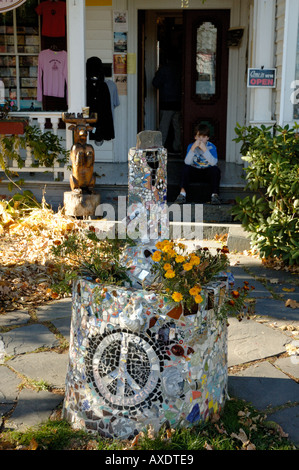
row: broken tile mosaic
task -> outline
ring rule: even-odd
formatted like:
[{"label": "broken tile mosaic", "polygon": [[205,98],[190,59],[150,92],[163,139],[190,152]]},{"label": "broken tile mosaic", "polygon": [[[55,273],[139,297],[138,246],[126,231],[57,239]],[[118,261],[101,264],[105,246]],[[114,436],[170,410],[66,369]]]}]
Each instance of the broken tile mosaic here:
[{"label": "broken tile mosaic", "polygon": [[[81,279],[74,284],[69,368],[66,383],[66,393],[64,403],[64,415],[74,426],[112,438],[131,438],[150,424],[157,430],[165,423],[169,423],[172,427],[181,426],[187,427],[199,420],[207,420],[211,414],[219,411],[225,402],[227,394],[227,333],[225,324],[216,319],[215,311],[218,307],[221,289],[226,287],[225,281],[219,281],[206,287],[203,293],[205,300],[197,314],[185,316],[183,311],[168,303],[160,296],[147,290],[109,286],[101,287],[89,281]],[[208,299],[214,297],[214,310],[208,310]]]},{"label": "broken tile mosaic", "polygon": [[[221,410],[227,397],[227,324],[216,317],[223,299],[223,293],[228,288],[227,279],[219,279],[203,287],[201,294],[203,299],[196,314],[186,316],[181,305],[170,304],[160,295],[149,289],[154,280],[151,268],[154,245],[149,238],[147,232],[137,245],[126,250],[121,261],[127,268],[133,287],[101,286],[86,279],[77,279],[74,283],[69,358],[63,414],[73,427],[112,438],[131,438],[151,425],[157,432],[165,422],[172,427],[188,427],[201,420],[207,420],[212,414]],[[129,200],[131,207],[129,224],[139,222],[145,213],[146,229],[150,229],[158,219],[163,221],[162,225],[167,226],[166,199],[166,170],[167,154],[165,148],[139,149],[134,148],[129,151]],[[147,141],[151,142],[151,137],[146,133]]]}]

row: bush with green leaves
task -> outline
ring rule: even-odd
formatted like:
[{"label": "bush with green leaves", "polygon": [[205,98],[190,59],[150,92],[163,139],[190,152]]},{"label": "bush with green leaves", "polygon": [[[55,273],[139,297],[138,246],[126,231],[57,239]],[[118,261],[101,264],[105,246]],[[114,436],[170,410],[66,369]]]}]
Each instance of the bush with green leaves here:
[{"label": "bush with green leaves", "polygon": [[242,159],[249,163],[245,169],[247,183],[245,189],[252,191],[254,195],[236,199],[237,203],[232,212],[236,219],[241,221],[242,225],[250,234],[253,247],[258,250],[261,256],[265,258],[279,258],[287,265],[298,264],[299,256],[299,138],[298,131],[299,127],[296,123],[294,128],[277,126],[273,127],[242,127],[238,124],[235,130],[237,136],[234,140],[242,143],[241,149]]},{"label": "bush with green leaves", "polygon": [[[4,171],[4,172],[10,181],[12,176],[18,176],[17,173],[9,170],[9,163],[13,160],[17,161],[18,168],[24,168],[25,162],[20,154],[20,149],[30,148],[35,161],[32,165],[32,167],[36,167],[43,165],[47,168],[53,167],[55,162],[64,164],[68,162],[69,156],[69,151],[66,150],[64,146],[61,138],[50,131],[42,132],[38,127],[29,125],[25,127],[24,135],[0,135],[0,170]],[[22,184],[23,180],[19,180],[18,183]]]}]

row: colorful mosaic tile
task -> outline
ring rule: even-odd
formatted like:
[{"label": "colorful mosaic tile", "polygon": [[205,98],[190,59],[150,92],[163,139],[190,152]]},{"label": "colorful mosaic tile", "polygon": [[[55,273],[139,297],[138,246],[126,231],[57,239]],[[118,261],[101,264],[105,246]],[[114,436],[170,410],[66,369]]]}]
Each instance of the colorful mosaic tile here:
[{"label": "colorful mosaic tile", "polygon": [[[203,292],[205,300],[197,315],[185,316],[180,308],[166,303],[164,299],[153,292],[140,289],[129,289],[112,286],[101,287],[94,283],[80,279],[74,285],[69,367],[66,382],[66,393],[64,403],[64,415],[74,426],[112,438],[130,438],[151,424],[158,430],[164,422],[174,427],[179,425],[187,427],[201,420],[206,420],[211,414],[220,410],[224,403],[227,395],[227,333],[225,324],[216,319],[215,312],[221,299],[220,291],[226,288],[226,281],[216,282],[205,288]],[[213,296],[213,310],[208,308]]]}]

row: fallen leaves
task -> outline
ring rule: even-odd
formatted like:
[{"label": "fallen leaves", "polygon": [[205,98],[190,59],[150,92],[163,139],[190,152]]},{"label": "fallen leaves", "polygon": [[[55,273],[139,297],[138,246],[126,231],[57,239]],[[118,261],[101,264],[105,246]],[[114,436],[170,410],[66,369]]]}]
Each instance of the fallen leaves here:
[{"label": "fallen leaves", "polygon": [[238,434],[234,433],[231,433],[231,437],[236,439],[242,442],[242,449],[245,450],[256,450],[256,449],[255,445],[251,443],[247,436],[247,435],[243,429],[241,427]]},{"label": "fallen leaves", "polygon": [[50,209],[44,207],[40,209],[34,209],[25,217],[17,217],[17,212],[7,213],[0,203],[0,225],[2,234],[0,230],[0,255],[1,259],[0,272],[0,314],[18,309],[30,308],[58,297],[51,289],[53,274],[57,269],[52,260],[51,249],[54,243],[66,236],[74,230],[81,230],[83,221],[77,221],[65,216],[61,211],[55,213]]},{"label": "fallen leaves", "polygon": [[287,299],[286,303],[285,301],[285,306],[288,307],[292,308],[294,309],[299,308],[299,302],[295,301],[297,300],[291,299]]}]

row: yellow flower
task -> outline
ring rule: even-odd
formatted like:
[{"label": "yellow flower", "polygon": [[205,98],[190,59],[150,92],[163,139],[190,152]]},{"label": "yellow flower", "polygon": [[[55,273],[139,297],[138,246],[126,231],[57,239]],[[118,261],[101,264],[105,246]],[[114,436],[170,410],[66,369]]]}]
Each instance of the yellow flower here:
[{"label": "yellow flower", "polygon": [[172,270],[170,269],[166,271],[165,276],[166,278],[170,279],[174,277],[175,277],[175,272]]},{"label": "yellow flower", "polygon": [[182,294],[178,292],[174,292],[172,296],[172,299],[176,302],[180,302],[183,298]]},{"label": "yellow flower", "polygon": [[198,296],[197,294],[194,298],[194,301],[198,304],[202,302],[203,300],[202,296],[198,294]]},{"label": "yellow flower", "polygon": [[170,257],[176,257],[177,255],[176,251],[174,249],[170,249],[168,253]]},{"label": "yellow flower", "polygon": [[157,249],[161,250],[163,246],[162,242],[157,242],[155,245]]},{"label": "yellow flower", "polygon": [[201,288],[197,286],[195,286],[189,290],[190,295],[195,296],[197,296],[201,290]]},{"label": "yellow flower", "polygon": [[173,269],[172,268],[171,264],[167,263],[165,263],[163,267],[163,268],[165,271],[169,270]]},{"label": "yellow flower", "polygon": [[171,244],[166,244],[168,245],[163,246],[162,251],[165,253],[172,255],[174,253],[176,254],[175,250],[173,250],[173,248]]},{"label": "yellow flower", "polygon": [[180,249],[185,249],[186,247],[186,245],[182,243],[179,243],[178,246]]},{"label": "yellow flower", "polygon": [[183,266],[184,270],[187,271],[191,270],[193,266],[192,265],[190,262],[189,263],[185,263]]},{"label": "yellow flower", "polygon": [[155,251],[152,256],[151,255],[152,260],[157,262],[160,261],[161,257],[161,252],[157,251]]},{"label": "yellow flower", "polygon": [[175,260],[177,263],[181,263],[185,261],[185,257],[181,255],[177,255],[179,256],[176,256]]},{"label": "yellow flower", "polygon": [[196,265],[200,264],[200,258],[197,256],[192,254],[190,258],[190,262],[194,265]]}]

